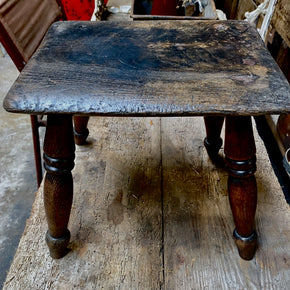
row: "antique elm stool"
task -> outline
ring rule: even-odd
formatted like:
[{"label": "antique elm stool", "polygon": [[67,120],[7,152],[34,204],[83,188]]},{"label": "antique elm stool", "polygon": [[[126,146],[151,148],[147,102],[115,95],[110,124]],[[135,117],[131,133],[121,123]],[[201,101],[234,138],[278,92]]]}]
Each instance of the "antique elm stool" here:
[{"label": "antique elm stool", "polygon": [[[73,116],[104,116],[204,116],[207,134],[205,141],[206,148],[212,159],[216,156],[222,144],[220,132],[226,116],[225,150],[225,158],[228,171],[228,192],[235,225],[234,237],[241,257],[250,260],[254,254],[257,242],[257,236],[254,229],[254,219],[257,201],[257,189],[254,174],[256,167],[255,147],[250,116],[269,114],[290,113],[290,91],[288,83],[265,47],[256,30],[245,22],[235,21],[149,21],[141,22],[61,22],[53,24],[40,47],[17,79],[4,101],[4,108],[9,112],[32,114],[44,114],[48,116],[44,148],[44,159],[46,171],[44,186],[44,198],[48,229],[46,239],[52,258],[60,258],[65,255],[70,236],[67,226],[70,214],[73,195],[73,182],[71,172],[74,166],[75,148],[72,121]],[[87,135],[86,121],[81,129]]]}]

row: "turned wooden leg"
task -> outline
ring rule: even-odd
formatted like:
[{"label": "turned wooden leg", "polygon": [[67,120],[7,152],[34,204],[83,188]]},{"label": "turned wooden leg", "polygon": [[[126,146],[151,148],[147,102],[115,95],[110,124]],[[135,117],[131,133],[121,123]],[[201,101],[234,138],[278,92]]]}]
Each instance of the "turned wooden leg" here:
[{"label": "turned wooden leg", "polygon": [[46,235],[46,241],[49,248],[51,257],[57,259],[63,257],[67,252],[67,247],[70,237],[70,233],[67,227],[71,209],[73,194],[73,183],[71,171],[74,167],[75,149],[72,122],[72,116],[68,115],[49,115],[47,119],[47,125],[44,143],[44,166],[47,171],[44,184],[44,202],[46,215],[48,226],[48,231]]},{"label": "turned wooden leg", "polygon": [[221,137],[220,136],[224,120],[224,117],[214,116],[205,116],[204,119],[206,130],[206,137],[204,140],[204,144],[209,156],[211,159],[215,159],[221,147],[223,142]]},{"label": "turned wooden leg", "polygon": [[89,133],[89,131],[87,127],[89,119],[89,117],[85,116],[74,116],[74,133],[75,143],[78,145],[82,145],[86,143],[86,138],[88,137]]},{"label": "turned wooden leg", "polygon": [[254,221],[257,202],[257,189],[256,180],[253,173],[256,171],[256,152],[252,128],[251,117],[226,117],[226,124],[225,145],[226,165],[229,173],[228,182],[228,187],[229,199],[235,225],[234,238],[241,257],[246,260],[252,259],[255,253],[257,242],[257,236],[254,227]]}]

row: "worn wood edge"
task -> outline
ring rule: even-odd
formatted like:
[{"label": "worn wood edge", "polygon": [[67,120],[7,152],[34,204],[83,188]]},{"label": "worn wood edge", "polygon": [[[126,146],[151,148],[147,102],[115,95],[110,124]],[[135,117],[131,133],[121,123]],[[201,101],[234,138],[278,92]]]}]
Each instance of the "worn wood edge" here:
[{"label": "worn wood edge", "polygon": [[[55,70],[62,72],[58,77],[62,77],[61,88],[54,85],[46,86],[47,79],[36,77],[47,71],[47,66],[43,64],[43,72],[29,77],[29,72],[34,70],[34,64],[37,68],[37,53],[35,58],[27,65],[18,81],[12,88],[4,102],[4,107],[12,112],[39,113],[60,113],[65,110],[63,103],[70,102],[70,114],[85,114],[122,115],[126,114],[132,116],[140,112],[140,116],[151,115],[159,116],[172,115],[196,115],[221,113],[228,114],[242,114],[255,115],[261,113],[287,112],[289,108],[282,99],[289,97],[289,93],[276,67],[270,77],[275,80],[269,90],[268,82],[264,77],[267,71],[252,65],[248,68],[254,68],[252,73],[261,76],[256,81],[254,76],[248,76],[249,72],[242,76],[238,74],[239,70],[234,73],[230,71],[217,73],[214,68],[214,73],[204,73],[200,80],[200,74],[195,71],[190,72],[190,81],[179,82],[166,92],[166,82],[158,83],[158,76],[163,75],[165,81],[174,81],[175,73],[153,71],[146,80],[145,93],[143,85],[139,88],[130,86],[130,82],[116,81],[116,85],[120,85],[120,98],[116,98],[115,92],[107,89],[102,83],[95,86],[95,91],[87,90],[96,77],[102,77],[101,70],[83,80],[80,73],[75,73],[76,77],[71,83],[71,78],[64,79],[62,69]],[[253,34],[248,35],[256,40],[260,39],[255,29],[250,27],[246,22],[242,21],[231,22],[235,28],[248,28]],[[165,101],[157,108],[149,93],[152,88],[155,90],[153,96]],[[229,21],[225,22],[210,21],[206,26],[211,28],[215,23],[219,23],[219,27],[224,25],[229,26]],[[70,89],[74,82],[80,82],[79,86],[72,93],[62,92]],[[262,41],[253,41],[253,45],[258,48],[265,49]],[[63,24],[54,27],[55,30],[64,30],[70,26]],[[165,25],[174,26],[171,22],[153,22],[161,27]],[[267,96],[271,95],[275,96],[274,101],[261,97],[262,92]],[[24,93],[21,86],[28,82],[32,84]],[[224,81],[230,79],[232,74],[234,78],[230,83],[226,82],[224,86],[218,85]],[[176,98],[177,94],[181,99],[185,98],[185,105]],[[35,94],[30,90],[35,86],[39,88]],[[266,52],[262,54],[267,56],[264,61],[269,60],[270,55]],[[227,85],[234,86],[231,91],[225,89]],[[38,100],[38,108],[35,108],[34,97]],[[83,106],[82,98],[87,98],[86,106]],[[206,93],[208,99],[207,103],[202,101]],[[215,101],[217,94],[220,100],[218,106]],[[249,107],[248,103],[256,100],[255,104]],[[145,27],[151,27],[152,23],[146,22]],[[123,97],[127,100],[126,104],[119,99]],[[230,107],[228,97],[229,93],[232,101]],[[208,84],[213,86],[211,91],[207,89]],[[109,76],[102,81],[112,81]],[[72,27],[77,27],[82,24],[74,23]],[[90,24],[85,27],[90,28],[97,24]],[[246,86],[252,92],[247,95]],[[118,75],[121,76],[122,69],[118,69]],[[191,30],[185,25],[180,25],[185,29]],[[77,96],[81,97],[79,102],[75,101]],[[187,96],[192,96],[192,100],[186,100]],[[72,65],[77,72],[77,64]],[[265,89],[258,91],[260,85]],[[140,101],[140,97],[145,98],[149,97],[145,100]],[[20,99],[17,88],[22,94]],[[50,43],[48,35],[46,45]],[[156,86],[162,91],[156,91]],[[49,93],[51,98],[45,98]],[[195,87],[196,83],[203,84]],[[196,92],[191,93],[194,87]],[[140,23],[135,25],[140,28]],[[50,38],[55,34],[50,33]],[[210,93],[217,90],[216,94]],[[241,95],[244,101],[241,103]],[[59,104],[59,96],[62,101]],[[59,37],[61,34],[56,33]]]}]

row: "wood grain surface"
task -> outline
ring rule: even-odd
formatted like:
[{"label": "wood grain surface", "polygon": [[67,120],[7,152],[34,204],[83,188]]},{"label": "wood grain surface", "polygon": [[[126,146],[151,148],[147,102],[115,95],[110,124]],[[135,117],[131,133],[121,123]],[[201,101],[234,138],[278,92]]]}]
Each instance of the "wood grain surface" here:
[{"label": "wood grain surface", "polygon": [[251,115],[290,112],[290,88],[287,81],[265,47],[255,28],[242,21],[130,21],[124,22],[60,22],[52,26],[40,48],[28,64],[4,101],[4,107],[9,111],[33,114],[66,113],[85,115],[156,116],[213,115]]},{"label": "wood grain surface", "polygon": [[255,131],[257,150],[257,161],[258,205],[256,219],[259,247],[253,261],[245,261],[240,258],[232,238],[233,224],[227,193],[227,176],[222,162],[216,167],[208,158],[203,143],[205,133],[203,118],[91,118],[89,125],[90,135],[88,145],[76,149],[76,165],[73,173],[75,181],[75,196],[69,226],[72,236],[69,246],[71,252],[59,261],[50,258],[44,239],[47,228],[42,200],[43,188],[38,191],[32,212],[6,280],[4,289],[287,289],[290,282],[290,233],[289,229],[290,212],[277,179],[272,169],[262,142]]}]

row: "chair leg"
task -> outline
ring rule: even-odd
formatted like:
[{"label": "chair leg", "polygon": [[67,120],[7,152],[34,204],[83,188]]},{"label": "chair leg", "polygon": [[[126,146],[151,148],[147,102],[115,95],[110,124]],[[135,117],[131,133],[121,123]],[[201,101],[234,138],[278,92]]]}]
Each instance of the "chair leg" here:
[{"label": "chair leg", "polygon": [[74,121],[74,133],[75,143],[78,145],[82,145],[86,143],[86,140],[89,134],[89,130],[88,130],[87,126],[89,119],[89,117],[85,116],[75,116],[73,117]]},{"label": "chair leg", "polygon": [[224,117],[216,116],[205,116],[204,119],[206,130],[206,137],[204,140],[204,144],[209,156],[212,160],[216,158],[221,147],[223,142],[222,138],[220,136],[224,120]]},{"label": "chair leg", "polygon": [[42,179],[42,169],[41,154],[39,136],[39,131],[38,129],[39,127],[37,115],[31,115],[31,123],[33,142],[34,149],[35,165],[36,169],[37,183],[38,187],[40,186]]}]

